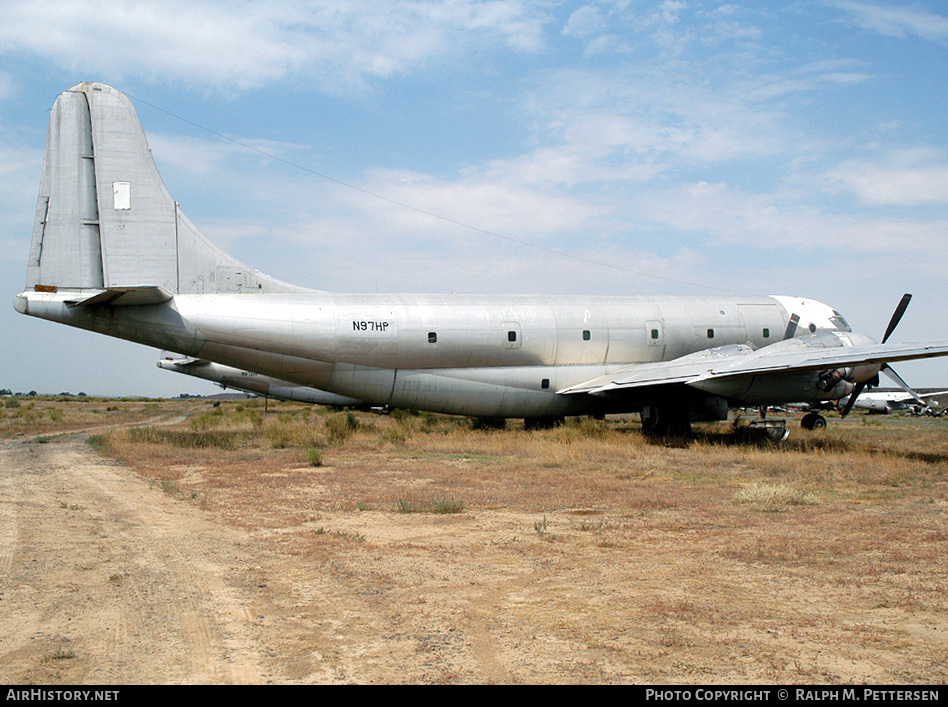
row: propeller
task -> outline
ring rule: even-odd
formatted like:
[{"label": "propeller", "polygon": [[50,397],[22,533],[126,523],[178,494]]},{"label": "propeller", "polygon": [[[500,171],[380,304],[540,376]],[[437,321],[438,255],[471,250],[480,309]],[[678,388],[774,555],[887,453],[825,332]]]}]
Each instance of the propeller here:
[{"label": "propeller", "polygon": [[792,314],[788,323],[784,336],[784,340],[788,340],[792,338],[795,334],[799,321],[800,317],[796,314]]},{"label": "propeller", "polygon": [[885,333],[882,339],[881,343],[885,344],[892,333],[899,323],[906,310],[908,305],[912,298],[912,294],[904,293],[891,318]]},{"label": "propeller", "polygon": [[[886,343],[903,316],[912,297],[910,293],[904,293],[891,318],[881,342]],[[916,401],[924,406],[924,402],[917,394],[887,363],[883,363],[880,370],[906,392],[913,396]],[[840,416],[845,417],[851,410],[856,400],[870,381],[857,382]],[[877,376],[875,385],[879,385]]]}]

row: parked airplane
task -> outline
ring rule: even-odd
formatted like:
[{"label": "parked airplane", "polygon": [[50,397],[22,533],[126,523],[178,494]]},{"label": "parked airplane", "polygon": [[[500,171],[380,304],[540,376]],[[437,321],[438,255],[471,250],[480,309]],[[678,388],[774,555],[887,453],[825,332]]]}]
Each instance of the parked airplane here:
[{"label": "parked airplane", "polygon": [[[864,392],[855,400],[854,407],[866,410],[870,413],[887,413],[909,409],[917,410],[921,412],[932,409],[927,400],[948,395],[948,391],[943,390],[935,392],[917,394],[913,391],[909,393],[885,392]],[[848,396],[839,402],[843,404],[848,403]]]},{"label": "parked airplane", "polygon": [[948,394],[948,390],[920,394],[905,385],[906,392],[902,393],[891,391],[863,392],[854,398],[853,393],[838,400],[824,401],[816,403],[792,404],[788,408],[806,411],[801,421],[801,426],[807,430],[826,428],[826,420],[821,411],[840,411],[842,416],[846,415],[854,408],[858,408],[870,414],[883,414],[895,411],[909,409],[916,416],[927,415],[941,418],[947,410],[937,412],[925,401]]},{"label": "parked airplane", "polygon": [[295,384],[252,372],[190,357],[166,357],[157,362],[158,368],[196,377],[216,383],[223,389],[230,388],[244,392],[270,397],[281,400],[294,401],[320,405],[355,407],[368,406],[365,402],[352,398],[338,395],[306,386]]},{"label": "parked airplane", "polygon": [[913,344],[885,343],[904,312],[905,298],[895,312],[881,344],[851,330],[843,317],[829,305],[800,297],[730,296],[697,297],[488,295],[332,294],[290,285],[244,265],[211,244],[183,214],[159,176],[135,110],[124,94],[101,83],[81,83],[61,93],[52,109],[25,290],[14,299],[19,312],[380,405],[486,417],[518,417],[537,423],[570,415],[640,412],[646,434],[686,434],[692,421],[726,419],[729,407],[838,399],[874,384],[892,361],[948,355],[948,341]]}]

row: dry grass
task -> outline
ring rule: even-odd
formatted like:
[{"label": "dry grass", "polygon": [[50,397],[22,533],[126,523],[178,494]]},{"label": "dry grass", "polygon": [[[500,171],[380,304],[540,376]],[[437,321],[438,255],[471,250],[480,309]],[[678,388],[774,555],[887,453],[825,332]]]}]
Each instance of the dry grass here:
[{"label": "dry grass", "polygon": [[128,424],[175,413],[180,414],[193,406],[194,402],[140,399],[112,399],[87,397],[38,395],[34,396],[14,396],[0,398],[0,440],[54,433],[60,433],[89,428]]},{"label": "dry grass", "polygon": [[[531,681],[563,681],[563,672],[537,673],[537,665],[569,665],[569,681],[773,682],[796,681],[943,682],[948,676],[948,648],[930,638],[948,630],[944,588],[948,582],[948,422],[905,418],[831,420],[828,431],[805,433],[795,424],[789,444],[775,445],[731,432],[727,425],[700,427],[693,441],[668,446],[643,440],[636,419],[572,420],[557,429],[527,432],[511,421],[505,430],[476,429],[464,418],[403,413],[383,415],[271,403],[270,415],[250,403],[225,403],[217,408],[203,407],[182,424],[105,434],[102,450],[129,463],[147,478],[171,483],[182,500],[194,499],[225,522],[279,534],[280,551],[332,570],[334,581],[361,594],[370,585],[400,622],[452,622],[457,616],[433,600],[446,585],[499,593],[503,600],[492,609],[509,630],[495,640],[497,657],[515,682],[519,671]],[[461,682],[471,677],[456,665],[450,674]],[[307,460],[318,449],[318,465]]]},{"label": "dry grass", "polygon": [[[470,505],[536,511],[591,505],[602,508],[674,507],[689,503],[693,493],[734,501],[748,511],[771,511],[838,501],[869,502],[941,487],[948,462],[948,427],[939,421],[890,418],[883,422],[833,421],[835,429],[811,434],[796,429],[790,441],[780,446],[729,432],[727,425],[703,427],[690,443],[669,445],[644,440],[634,419],[574,420],[551,430],[526,431],[512,421],[505,430],[477,429],[465,418],[400,412],[392,415],[319,409],[290,404],[270,404],[272,412],[264,417],[261,404],[254,402],[227,403],[197,411],[186,424],[123,429],[104,436],[115,455],[143,469],[201,468],[212,477],[221,469],[290,474],[304,463],[309,449],[320,450],[323,467],[319,482],[334,492],[325,496],[336,508],[360,503],[388,508],[403,488],[422,486],[443,497],[462,496]],[[906,440],[905,429],[912,429],[912,440]]]}]

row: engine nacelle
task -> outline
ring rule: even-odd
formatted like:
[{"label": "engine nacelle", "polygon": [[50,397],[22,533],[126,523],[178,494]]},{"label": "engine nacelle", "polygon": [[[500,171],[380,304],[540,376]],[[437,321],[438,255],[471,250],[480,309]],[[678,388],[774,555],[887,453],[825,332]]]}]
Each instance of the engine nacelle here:
[{"label": "engine nacelle", "polygon": [[818,376],[818,387],[826,395],[823,399],[832,400],[837,400],[850,394],[855,389],[855,384],[851,381],[853,373],[853,369],[848,367],[847,368],[835,369],[828,371],[820,372]]}]

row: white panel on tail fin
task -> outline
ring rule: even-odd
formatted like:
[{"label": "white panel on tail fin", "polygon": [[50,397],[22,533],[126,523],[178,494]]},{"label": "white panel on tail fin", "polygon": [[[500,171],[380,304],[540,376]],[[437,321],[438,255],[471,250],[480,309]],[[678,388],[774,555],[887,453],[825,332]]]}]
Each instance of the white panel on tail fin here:
[{"label": "white panel on tail fin", "polygon": [[[62,93],[53,107],[29,267],[27,286],[46,285],[73,288],[116,288],[132,286],[156,287],[170,293],[300,292],[309,290],[282,282],[246,266],[210,243],[179,210],[158,173],[135,109],[125,95],[107,85],[84,82]],[[220,271],[241,273],[241,277],[216,277]]]}]

